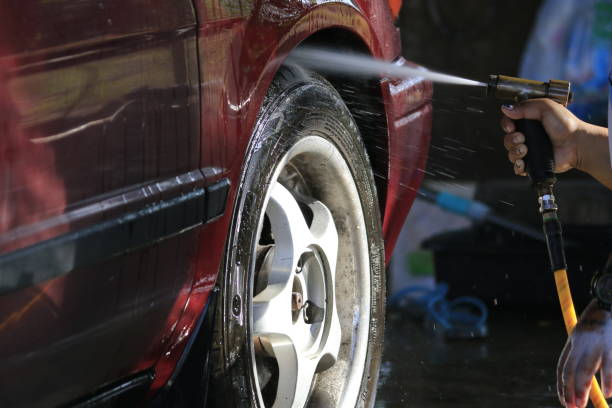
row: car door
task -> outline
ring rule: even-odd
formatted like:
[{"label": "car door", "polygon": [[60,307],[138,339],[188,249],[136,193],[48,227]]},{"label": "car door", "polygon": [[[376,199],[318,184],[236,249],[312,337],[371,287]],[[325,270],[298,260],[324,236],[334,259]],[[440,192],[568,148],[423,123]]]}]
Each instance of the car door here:
[{"label": "car door", "polygon": [[203,204],[206,180],[200,168],[199,89],[196,35],[196,17],[190,0],[81,0],[11,0],[3,3],[0,19],[0,406],[47,407],[70,403],[107,385],[150,369],[156,361],[172,331],[172,316],[183,308],[181,290],[191,285],[198,227],[207,217]]}]

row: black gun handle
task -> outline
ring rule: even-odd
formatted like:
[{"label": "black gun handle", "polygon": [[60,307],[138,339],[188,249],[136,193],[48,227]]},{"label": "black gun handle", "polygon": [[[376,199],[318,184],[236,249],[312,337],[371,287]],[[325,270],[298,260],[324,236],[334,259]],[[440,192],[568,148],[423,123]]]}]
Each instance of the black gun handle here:
[{"label": "black gun handle", "polygon": [[553,149],[551,141],[542,124],[539,120],[520,119],[515,121],[517,130],[524,134],[526,144],[528,151],[524,159],[527,171],[534,185],[542,182],[555,183],[555,175],[554,170],[555,166]]}]

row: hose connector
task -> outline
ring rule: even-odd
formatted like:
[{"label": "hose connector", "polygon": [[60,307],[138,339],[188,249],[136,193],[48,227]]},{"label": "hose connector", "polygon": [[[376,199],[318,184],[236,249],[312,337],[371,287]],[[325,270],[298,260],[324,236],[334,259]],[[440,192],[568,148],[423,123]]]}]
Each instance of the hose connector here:
[{"label": "hose connector", "polygon": [[547,180],[543,182],[535,183],[534,185],[538,198],[539,210],[542,215],[549,212],[556,212],[558,209],[553,191],[554,181]]},{"label": "hose connector", "polygon": [[550,212],[553,211],[557,211],[558,209],[557,205],[555,201],[555,196],[552,194],[545,194],[543,195],[538,197],[539,209],[540,213]]}]

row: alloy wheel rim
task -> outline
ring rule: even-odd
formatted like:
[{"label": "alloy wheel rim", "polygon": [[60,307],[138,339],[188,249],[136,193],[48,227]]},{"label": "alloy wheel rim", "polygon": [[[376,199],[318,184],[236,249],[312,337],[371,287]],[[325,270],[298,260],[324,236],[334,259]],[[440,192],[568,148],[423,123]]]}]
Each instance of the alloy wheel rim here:
[{"label": "alloy wheel rim", "polygon": [[[267,232],[272,239],[265,245],[258,245],[255,249],[259,254],[255,272],[254,292],[252,298],[251,331],[255,355],[253,366],[261,404],[276,407],[304,407],[315,387],[334,389],[339,395],[332,397],[334,405],[355,404],[360,387],[367,349],[370,292],[369,283],[369,263],[367,257],[367,239],[360,205],[356,206],[357,190],[348,167],[338,150],[327,140],[314,136],[300,140],[280,161],[267,192],[265,211],[260,220],[258,238]],[[352,277],[355,299],[338,301],[337,270],[343,270],[345,274],[347,269],[355,268],[357,276]],[[342,200],[332,194],[313,194],[308,187],[314,183],[329,185],[334,181],[348,192],[350,205],[342,205]],[[353,231],[337,227],[330,207],[336,212],[348,211],[361,221],[353,220],[357,228]],[[357,230],[359,238],[351,238],[355,248],[348,248],[344,242],[347,234],[354,234]],[[317,163],[326,163],[324,171],[311,169]],[[343,252],[356,252],[350,256],[343,256]]]}]

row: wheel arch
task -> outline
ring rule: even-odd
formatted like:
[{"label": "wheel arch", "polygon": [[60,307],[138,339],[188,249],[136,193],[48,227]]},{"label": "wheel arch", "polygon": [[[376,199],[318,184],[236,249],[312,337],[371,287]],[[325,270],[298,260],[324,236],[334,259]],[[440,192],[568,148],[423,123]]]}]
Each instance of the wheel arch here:
[{"label": "wheel arch", "polygon": [[[234,156],[244,158],[250,144],[252,133],[256,125],[266,95],[275,76],[281,67],[296,49],[307,45],[332,47],[336,50],[361,54],[387,61],[395,61],[401,53],[401,43],[398,29],[393,25],[393,19],[388,2],[383,0],[313,0],[310,4],[281,24],[277,31],[275,45],[266,49],[261,56],[251,51],[256,47],[255,38],[244,39],[238,60],[242,62],[236,69],[246,78],[250,78],[251,83],[239,88],[241,95],[236,100],[249,100],[251,105],[247,110],[242,128],[247,130],[240,143],[241,154]],[[384,81],[376,77],[367,80],[345,76],[335,76],[327,72],[313,70],[330,82],[339,93],[354,118],[363,139],[374,172],[382,223],[386,215],[386,206],[390,164],[389,135],[393,115],[389,110],[391,96],[384,89]],[[256,12],[250,16],[246,31],[253,32],[270,29],[268,24],[262,24],[270,18],[263,12],[267,7],[255,7]],[[263,66],[260,72],[246,72],[244,67]],[[260,0],[261,5],[267,4],[269,0]],[[289,6],[280,6],[283,10]],[[233,173],[238,176],[240,171]]]}]

